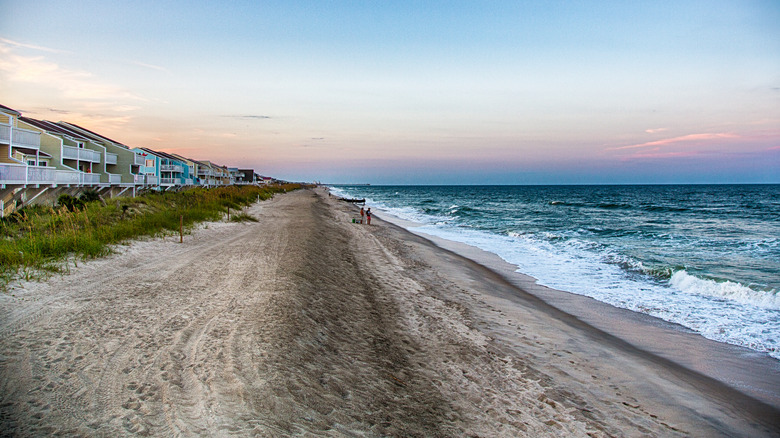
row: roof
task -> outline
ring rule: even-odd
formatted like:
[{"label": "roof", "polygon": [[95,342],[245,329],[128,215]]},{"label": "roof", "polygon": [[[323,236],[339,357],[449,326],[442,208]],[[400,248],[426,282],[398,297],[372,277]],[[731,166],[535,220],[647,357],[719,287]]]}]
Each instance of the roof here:
[{"label": "roof", "polygon": [[18,116],[19,116],[22,114],[18,111],[8,107],[1,104],[0,105],[0,110],[2,110],[4,112],[9,112],[14,114]]},{"label": "roof", "polygon": [[77,140],[90,141],[78,133],[51,122],[22,116],[18,119],[23,122],[36,127],[49,133],[67,136]]},{"label": "roof", "polygon": [[150,154],[156,155],[160,157],[174,160],[182,162],[184,161],[180,158],[164,152],[158,151],[156,151],[143,147],[138,148]]},{"label": "roof", "polygon": [[94,132],[73,123],[61,121],[57,124],[78,129],[78,130],[83,131],[82,135],[86,135],[94,139],[101,141],[108,141],[112,143],[126,147],[123,143],[113,140],[103,135]]},{"label": "roof", "polygon": [[147,153],[148,154],[160,157],[163,156],[159,152],[152,150],[148,148],[142,147],[138,147],[137,149],[141,150]]},{"label": "roof", "polygon": [[27,155],[36,155],[36,152],[39,157],[51,158],[53,157],[45,152],[36,149],[20,147],[14,147],[13,149],[16,151],[20,152]]},{"label": "roof", "polygon": [[183,161],[186,161],[198,164],[200,163],[190,158],[185,157],[181,155],[173,153],[172,155],[179,159]]}]

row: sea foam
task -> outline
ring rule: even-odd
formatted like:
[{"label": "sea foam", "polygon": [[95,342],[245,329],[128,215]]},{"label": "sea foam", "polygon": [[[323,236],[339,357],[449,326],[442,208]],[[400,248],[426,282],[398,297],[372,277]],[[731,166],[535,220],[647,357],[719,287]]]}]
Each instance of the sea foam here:
[{"label": "sea foam", "polygon": [[700,295],[714,298],[734,301],[750,305],[758,306],[769,309],[780,310],[780,298],[775,290],[764,291],[751,289],[751,288],[735,282],[727,281],[717,281],[708,279],[704,279],[691,275],[683,269],[674,273],[669,281],[671,286],[685,293]]}]

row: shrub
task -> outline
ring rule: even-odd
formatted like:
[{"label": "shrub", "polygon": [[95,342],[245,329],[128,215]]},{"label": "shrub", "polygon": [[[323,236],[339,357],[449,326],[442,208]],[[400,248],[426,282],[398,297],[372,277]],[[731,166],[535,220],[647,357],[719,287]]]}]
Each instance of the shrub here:
[{"label": "shrub", "polygon": [[92,202],[101,200],[100,196],[96,191],[92,190],[86,190],[80,195],[79,199],[84,203]]},{"label": "shrub", "polygon": [[66,207],[70,211],[72,212],[83,207],[84,203],[81,199],[72,196],[67,194],[63,194],[58,197],[57,202],[58,205]]},{"label": "shrub", "polygon": [[256,201],[271,198],[275,193],[296,188],[296,186],[275,186],[262,188],[255,186],[213,188],[194,188],[179,192],[151,193],[135,198],[117,198],[117,202],[103,203],[93,203],[94,195],[83,194],[79,199],[69,195],[61,195],[57,201],[59,208],[43,207],[39,206],[26,208],[0,221],[0,290],[4,290],[10,282],[21,275],[30,279],[30,273],[57,272],[62,264],[72,256],[79,258],[100,257],[110,252],[110,245],[141,236],[157,236],[179,231],[180,217],[188,230],[196,222],[222,219],[227,209],[231,208],[231,221],[257,221],[252,216],[241,212],[240,208]]}]

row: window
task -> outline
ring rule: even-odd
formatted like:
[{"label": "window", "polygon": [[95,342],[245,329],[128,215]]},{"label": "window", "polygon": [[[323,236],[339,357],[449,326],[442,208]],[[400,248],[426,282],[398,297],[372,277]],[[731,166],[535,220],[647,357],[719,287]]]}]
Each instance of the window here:
[{"label": "window", "polygon": [[155,160],[153,159],[147,159],[146,162],[145,166],[148,167],[155,167]]},{"label": "window", "polygon": [[47,162],[43,161],[42,161],[37,164],[41,167],[45,167],[47,166]]},{"label": "window", "polygon": [[31,166],[35,166],[36,164],[35,160],[27,160],[27,165]]}]

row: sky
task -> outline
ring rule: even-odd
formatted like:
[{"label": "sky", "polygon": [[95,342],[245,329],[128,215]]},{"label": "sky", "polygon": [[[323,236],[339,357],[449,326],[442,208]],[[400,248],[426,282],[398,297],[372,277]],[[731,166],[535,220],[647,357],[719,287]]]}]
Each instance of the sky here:
[{"label": "sky", "polygon": [[780,2],[776,0],[636,1],[366,1],[81,1],[0,0],[0,102],[30,117],[76,123],[133,147],[145,147],[242,168],[290,181],[387,184],[567,184],[780,183]]}]

